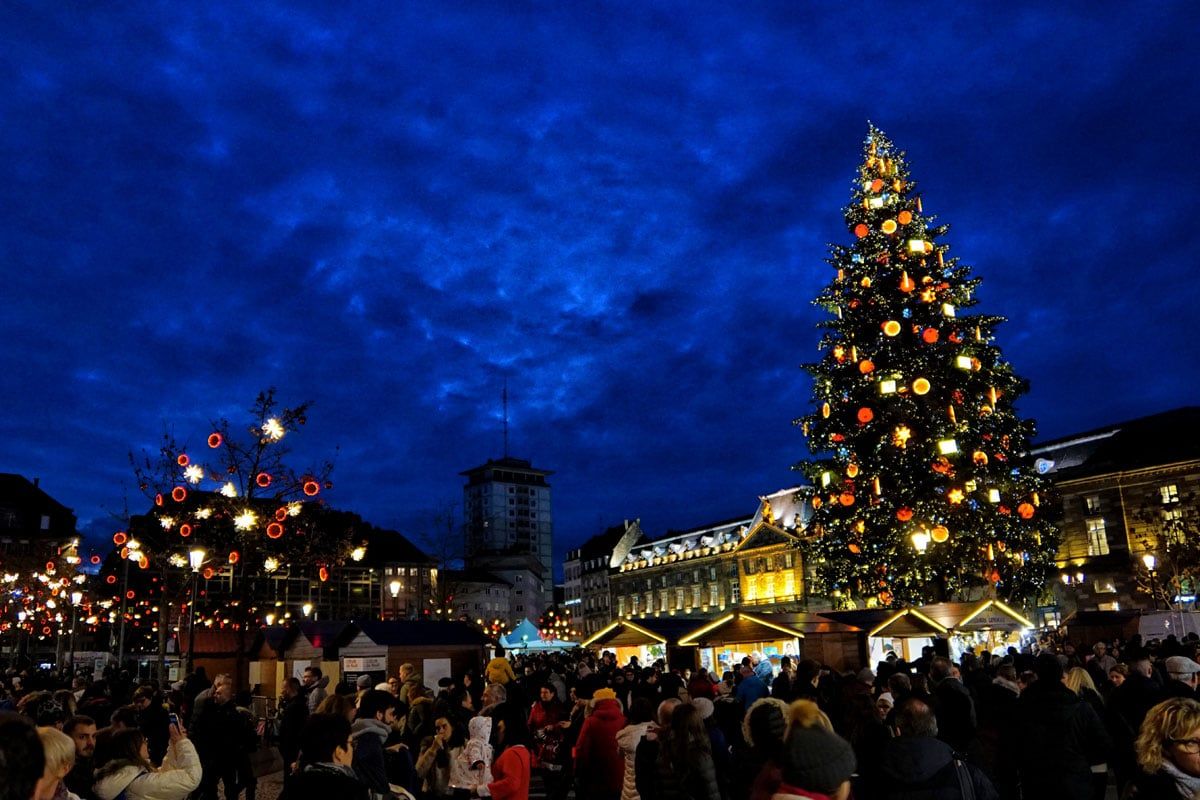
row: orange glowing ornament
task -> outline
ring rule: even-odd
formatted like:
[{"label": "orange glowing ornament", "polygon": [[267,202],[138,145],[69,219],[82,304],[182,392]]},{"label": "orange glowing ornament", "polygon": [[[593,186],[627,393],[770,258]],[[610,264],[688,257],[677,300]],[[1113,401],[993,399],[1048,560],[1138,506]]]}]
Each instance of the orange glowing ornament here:
[{"label": "orange glowing ornament", "polygon": [[272,481],[271,475],[265,472],[259,472],[256,477],[256,483],[259,487],[264,488],[269,487]]},{"label": "orange glowing ornament", "polygon": [[848,477],[853,478],[857,477],[859,473],[859,467],[856,463],[852,463],[848,464],[846,469],[846,473]]},{"label": "orange glowing ornament", "polygon": [[925,329],[922,333],[922,338],[925,343],[930,344],[936,343],[939,338],[939,333],[938,329],[930,327]]},{"label": "orange glowing ornament", "polygon": [[869,233],[869,229],[867,225],[862,223],[858,223],[855,227],[853,231],[857,238],[862,238],[866,237]]},{"label": "orange glowing ornament", "polygon": [[848,550],[853,554],[861,554],[862,550],[860,545],[856,543],[852,542],[848,546]]},{"label": "orange glowing ornament", "polygon": [[319,493],[320,488],[319,484],[313,480],[309,480],[303,483],[303,491],[306,496],[314,496]]},{"label": "orange glowing ornament", "polygon": [[907,507],[902,507],[897,510],[896,515],[897,519],[902,522],[909,522],[913,517],[913,510]]},{"label": "orange glowing ornament", "polygon": [[207,442],[208,446],[213,449],[218,448],[222,444],[223,438],[221,434],[217,432],[214,432],[209,435]]},{"label": "orange glowing ornament", "polygon": [[929,381],[924,378],[917,378],[912,385],[913,392],[918,395],[926,395],[930,390],[931,386]]},{"label": "orange glowing ornament", "polygon": [[266,531],[268,537],[272,539],[278,539],[283,535],[284,529],[282,525],[278,522],[273,522],[268,525]]},{"label": "orange glowing ornament", "polygon": [[871,422],[874,418],[874,412],[868,407],[861,407],[857,413],[857,418],[860,423],[865,425]]},{"label": "orange glowing ornament", "polygon": [[898,214],[897,218],[900,224],[909,224],[912,220],[912,215],[911,211],[907,210],[903,210]]},{"label": "orange glowing ornament", "polygon": [[937,525],[931,529],[931,539],[937,543],[943,543],[949,539],[949,532],[946,526],[942,525]]},{"label": "orange glowing ornament", "polygon": [[900,291],[906,293],[911,293],[915,288],[915,280],[914,282],[905,270],[902,274],[899,286]]},{"label": "orange glowing ornament", "polygon": [[187,467],[189,463],[189,457],[185,454],[180,454],[177,458],[177,465]]},{"label": "orange glowing ornament", "polygon": [[875,367],[874,363],[870,359],[865,359],[859,362],[859,367],[860,373],[865,374],[863,375],[869,374],[874,371]]},{"label": "orange glowing ornament", "polygon": [[855,500],[854,494],[848,491],[842,493],[839,497],[839,501],[842,506],[850,506],[854,504]]},{"label": "orange glowing ornament", "polygon": [[886,219],[881,225],[882,232],[888,235],[894,234],[897,230],[897,222],[892,219]]},{"label": "orange glowing ornament", "polygon": [[900,323],[894,320],[889,320],[882,323],[882,329],[885,334],[890,337],[896,336],[900,333],[901,329]]},{"label": "orange glowing ornament", "polygon": [[187,490],[183,487],[174,487],[171,493],[172,499],[176,502],[183,502],[187,496]]},{"label": "orange glowing ornament", "polygon": [[1027,520],[1032,518],[1034,514],[1034,506],[1027,502],[1020,503],[1017,508],[1017,512],[1020,517]]},{"label": "orange glowing ornament", "polygon": [[185,538],[188,537],[192,534],[193,530],[191,525],[186,523],[180,526],[180,535]]},{"label": "orange glowing ornament", "polygon": [[123,531],[117,531],[113,536],[113,541],[115,545],[119,546],[125,544],[128,540],[128,535]]}]

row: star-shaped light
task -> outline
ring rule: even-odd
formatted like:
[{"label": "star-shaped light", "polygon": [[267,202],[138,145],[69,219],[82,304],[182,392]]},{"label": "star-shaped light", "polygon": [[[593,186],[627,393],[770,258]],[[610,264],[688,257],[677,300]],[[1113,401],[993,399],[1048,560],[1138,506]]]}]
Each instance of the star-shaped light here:
[{"label": "star-shaped light", "polygon": [[191,484],[198,484],[203,479],[204,473],[203,468],[195,464],[189,464],[184,470],[184,478]]},{"label": "star-shaped light", "polygon": [[265,570],[269,572],[273,572],[279,569],[280,563],[276,557],[267,557],[264,561],[263,565]]},{"label": "star-shaped light", "polygon": [[165,529],[169,529],[174,526],[175,522],[174,518],[168,516],[164,516],[159,518],[160,525]]},{"label": "star-shaped light", "polygon": [[228,498],[235,498],[238,494],[236,486],[231,482],[226,482],[219,491],[222,495]]},{"label": "star-shaped light", "polygon": [[908,442],[912,435],[911,431],[907,426],[901,425],[894,430],[892,438],[892,443],[901,448],[906,448]]},{"label": "star-shaped light", "polygon": [[279,420],[275,418],[269,418],[261,427],[264,438],[273,441],[278,441],[283,438],[286,432]]},{"label": "star-shaped light", "polygon": [[203,508],[195,511],[195,517],[200,520],[209,519],[212,514],[212,508]]},{"label": "star-shaped light", "polygon": [[964,498],[964,492],[958,488],[954,488],[949,491],[947,495],[947,499],[950,504],[959,504],[963,502]]},{"label": "star-shaped light", "polygon": [[233,520],[235,528],[240,531],[247,531],[252,529],[255,525],[257,521],[256,514],[250,510],[246,510],[236,516]]},{"label": "star-shaped light", "polygon": [[302,504],[297,501],[292,501],[287,504],[287,512],[289,516],[299,516],[302,510]]}]

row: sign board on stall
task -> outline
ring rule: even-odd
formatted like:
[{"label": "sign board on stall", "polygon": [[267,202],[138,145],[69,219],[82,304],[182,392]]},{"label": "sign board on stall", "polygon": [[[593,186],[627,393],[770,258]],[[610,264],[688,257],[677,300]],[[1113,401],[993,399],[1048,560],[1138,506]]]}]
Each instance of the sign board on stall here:
[{"label": "sign board on stall", "polygon": [[423,678],[424,682],[427,687],[436,688],[438,685],[438,680],[443,677],[447,678],[451,677],[451,660],[447,658],[440,658],[436,659],[424,659],[423,666]]},{"label": "sign board on stall", "polygon": [[387,668],[387,660],[386,656],[379,656],[375,657],[343,657],[343,671],[348,672],[362,673],[369,672],[386,672]]}]

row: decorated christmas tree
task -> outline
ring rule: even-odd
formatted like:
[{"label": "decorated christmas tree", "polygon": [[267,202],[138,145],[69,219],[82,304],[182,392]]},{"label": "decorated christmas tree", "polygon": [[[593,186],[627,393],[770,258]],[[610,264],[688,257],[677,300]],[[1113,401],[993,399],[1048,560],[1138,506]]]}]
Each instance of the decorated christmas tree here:
[{"label": "decorated christmas tree", "polygon": [[881,131],[871,126],[845,218],[852,244],[830,246],[835,276],[814,301],[833,317],[822,323],[821,360],[806,367],[814,377],[815,412],[800,420],[815,458],[799,465],[815,487],[811,557],[815,563],[818,587],[838,605],[896,605],[982,597],[1029,598],[1038,595],[1053,566],[1058,532],[1047,520],[1047,483],[1033,470],[1026,455],[1035,424],[1018,416],[1013,404],[1028,386],[1003,359],[993,334],[1002,317],[969,313],[979,281],[947,251],[946,228],[925,211],[903,155]]}]

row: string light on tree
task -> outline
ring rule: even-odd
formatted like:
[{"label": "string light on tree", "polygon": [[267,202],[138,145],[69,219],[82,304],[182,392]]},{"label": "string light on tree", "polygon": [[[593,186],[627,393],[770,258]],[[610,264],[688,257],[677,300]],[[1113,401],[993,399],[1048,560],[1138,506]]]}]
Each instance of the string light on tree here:
[{"label": "string light on tree", "polygon": [[[823,533],[811,545],[819,590],[843,604],[885,605],[936,601],[989,593],[1016,600],[1038,595],[1052,569],[1058,534],[1033,498],[1045,495],[1047,485],[1025,460],[1034,424],[1017,416],[1013,405],[1026,388],[993,341],[1000,317],[974,313],[978,280],[948,252],[947,229],[926,213],[904,156],[878,128],[870,128],[845,218],[849,238],[831,248],[830,262],[837,274],[815,299],[831,316],[823,323],[822,360],[807,366],[814,377],[813,399],[816,412],[799,419],[815,458],[799,465],[816,487],[812,525]],[[858,481],[871,482],[871,495],[857,491]]]}]

